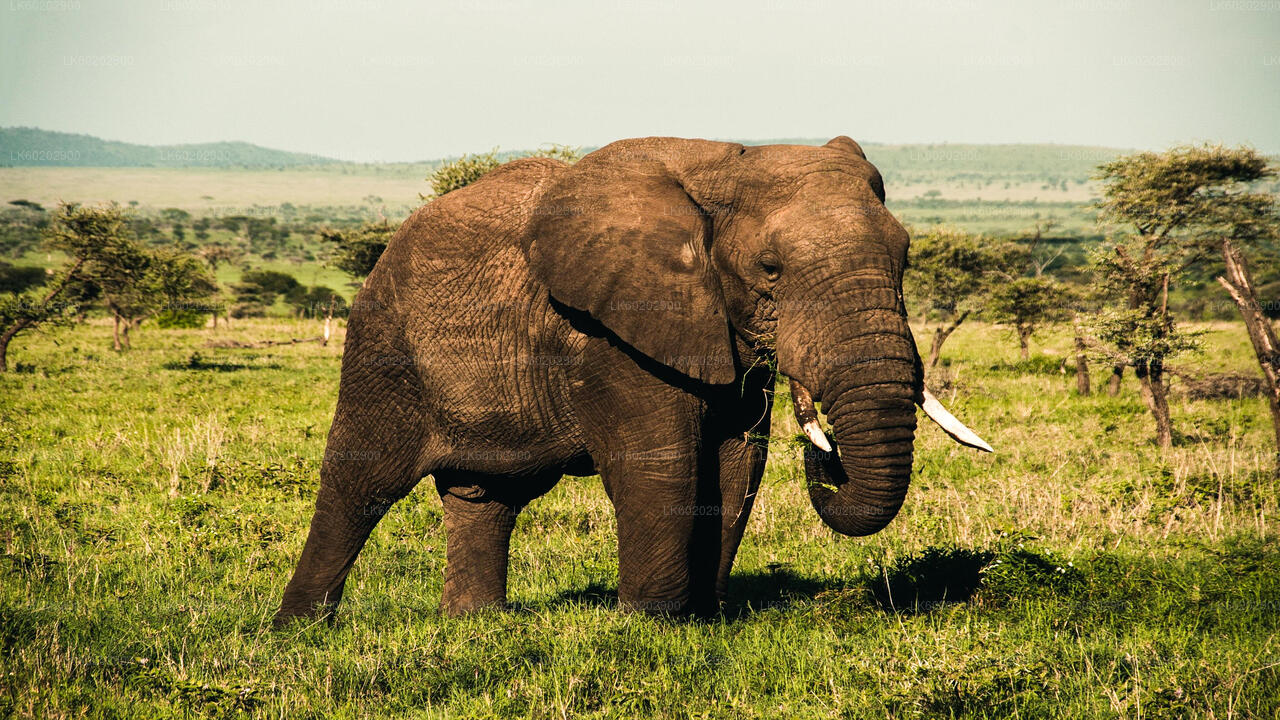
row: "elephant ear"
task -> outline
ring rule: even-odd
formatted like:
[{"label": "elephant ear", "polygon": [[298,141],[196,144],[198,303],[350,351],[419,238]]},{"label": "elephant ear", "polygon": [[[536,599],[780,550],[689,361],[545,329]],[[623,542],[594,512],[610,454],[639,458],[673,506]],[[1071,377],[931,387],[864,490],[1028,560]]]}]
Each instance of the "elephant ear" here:
[{"label": "elephant ear", "polygon": [[534,213],[524,245],[533,272],[558,302],[589,314],[624,341],[645,355],[700,381],[718,384],[733,383],[736,373],[722,294],[710,260],[711,219],[661,163],[632,161],[615,164],[604,158],[587,157],[565,172],[543,195]]},{"label": "elephant ear", "polygon": [[851,152],[866,160],[866,155],[858,143],[847,136],[842,135],[834,138],[826,143],[824,147],[839,149]]},{"label": "elephant ear", "polygon": [[855,155],[865,163],[864,176],[874,193],[883,204],[886,198],[884,183],[883,179],[878,170],[868,162],[865,153],[859,144],[847,136],[842,135],[834,138],[825,144],[825,147],[834,149]]}]

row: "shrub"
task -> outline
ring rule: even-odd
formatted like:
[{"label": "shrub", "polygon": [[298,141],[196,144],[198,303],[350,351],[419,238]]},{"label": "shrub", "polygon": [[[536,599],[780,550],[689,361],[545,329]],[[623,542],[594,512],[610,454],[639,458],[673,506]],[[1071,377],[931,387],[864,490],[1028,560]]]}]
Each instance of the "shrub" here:
[{"label": "shrub", "polygon": [[[432,194],[422,198],[440,197],[474,182],[487,173],[503,164],[496,148],[487,153],[471,155],[464,155],[460,158],[446,163],[436,170],[427,180],[431,184]],[[528,157],[540,157],[554,159],[569,163],[575,162],[582,156],[579,148],[562,145],[553,144],[548,147],[518,155],[511,159],[518,159]]]},{"label": "shrub", "polygon": [[155,320],[158,327],[166,329],[191,329],[204,327],[205,321],[205,313],[188,308],[168,309],[156,314]]},{"label": "shrub", "polygon": [[466,186],[502,164],[495,149],[487,153],[472,155],[464,155],[459,159],[445,163],[428,178],[432,191],[432,197],[440,197],[448,193]]}]

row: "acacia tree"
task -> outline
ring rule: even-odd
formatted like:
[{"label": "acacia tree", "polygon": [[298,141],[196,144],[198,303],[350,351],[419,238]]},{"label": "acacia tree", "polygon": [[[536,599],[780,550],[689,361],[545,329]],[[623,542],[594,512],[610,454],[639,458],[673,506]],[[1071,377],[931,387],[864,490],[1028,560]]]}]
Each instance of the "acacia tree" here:
[{"label": "acacia tree", "polygon": [[349,230],[326,229],[321,231],[321,238],[334,243],[338,246],[328,262],[358,280],[367,277],[384,251],[395,230],[386,220],[380,223],[367,223],[357,228]]},{"label": "acacia tree", "polygon": [[[1280,236],[1280,225],[1274,196],[1256,189],[1252,184],[1275,175],[1265,156],[1252,149],[1205,145],[1176,147],[1162,153],[1136,153],[1100,166],[1099,178],[1105,182],[1101,208],[1104,219],[1125,227],[1132,235],[1128,255],[1121,244],[1116,247],[1118,262],[1128,268],[1128,281],[1121,286],[1129,311],[1159,319],[1158,325],[1173,328],[1172,319],[1166,319],[1168,284],[1185,268],[1204,263],[1219,254],[1226,274],[1219,279],[1240,309],[1268,386],[1278,444],[1280,448],[1280,392],[1277,388],[1277,355],[1274,331],[1261,311],[1245,259],[1245,252],[1257,252]],[[1163,369],[1160,362],[1134,367],[1145,388],[1151,377],[1150,371]],[[1172,336],[1163,341],[1175,350],[1180,344]]]},{"label": "acacia tree", "polygon": [[153,266],[156,257],[131,238],[126,238],[107,253],[102,254],[86,267],[86,277],[99,288],[102,302],[113,318],[113,349],[118,351],[131,347],[130,332],[148,315],[157,309],[159,295],[153,283],[156,277]]},{"label": "acacia tree", "polygon": [[1035,331],[1045,323],[1061,317],[1066,296],[1056,282],[1046,277],[1017,277],[995,284],[988,297],[987,310],[994,320],[1012,325],[1019,341],[1021,358],[1024,362],[1030,359],[1029,342]]},{"label": "acacia tree", "polygon": [[1168,360],[1197,346],[1194,336],[1181,332],[1168,308],[1169,288],[1174,272],[1167,255],[1153,248],[1152,236],[1136,236],[1116,243],[1112,248],[1099,250],[1094,256],[1094,265],[1104,296],[1111,300],[1095,318],[1095,334],[1116,367],[1133,367],[1140,384],[1141,397],[1155,419],[1158,446],[1166,448],[1172,444],[1172,421],[1167,399],[1165,375]]},{"label": "acacia tree", "polygon": [[5,293],[0,299],[0,372],[7,371],[7,351],[11,341],[19,334],[45,323],[62,320],[73,305],[71,296],[94,297],[84,289],[93,285],[85,282],[88,268],[102,259],[113,255],[130,242],[126,219],[118,206],[87,207],[65,202],[58,208],[45,232],[45,240],[50,249],[62,251],[69,259],[42,291],[30,290],[20,293]]},{"label": "acacia tree", "polygon": [[58,321],[68,309],[66,304],[55,302],[75,275],[82,260],[77,260],[62,271],[59,278],[52,283],[43,293],[29,292],[7,292],[0,295],[0,339],[0,372],[8,372],[7,351],[11,341],[19,334],[45,323]]},{"label": "acacia tree", "polygon": [[1009,267],[1013,248],[981,236],[972,235],[956,229],[939,227],[913,239],[908,267],[905,276],[912,297],[919,298],[920,309],[924,315],[935,314],[941,321],[934,331],[926,366],[931,369],[937,365],[944,342],[972,313],[982,308],[992,278]]},{"label": "acacia tree", "polygon": [[154,250],[151,266],[152,277],[150,284],[158,295],[162,305],[161,315],[168,319],[169,326],[200,327],[203,313],[212,313],[216,321],[216,310],[213,301],[218,293],[218,288],[215,278],[195,256],[172,249]]}]

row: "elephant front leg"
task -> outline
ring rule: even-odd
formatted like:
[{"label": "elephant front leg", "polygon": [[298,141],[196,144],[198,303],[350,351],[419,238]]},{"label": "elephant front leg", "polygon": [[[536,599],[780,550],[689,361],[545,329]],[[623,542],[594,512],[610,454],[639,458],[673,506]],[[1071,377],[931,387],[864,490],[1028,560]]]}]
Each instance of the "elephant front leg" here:
[{"label": "elephant front leg", "polygon": [[719,448],[720,534],[715,581],[715,596],[718,604],[726,598],[728,581],[737,551],[741,543],[759,487],[766,462],[769,426],[767,415],[762,428],[724,441]]},{"label": "elephant front leg", "polygon": [[703,553],[705,563],[711,566],[714,586],[709,592],[716,610],[725,599],[730,573],[754,504],[766,463],[771,426],[772,394],[775,378],[774,373],[762,364],[754,366],[741,386],[715,406],[717,411],[708,419],[705,431],[709,446],[710,481],[708,494],[715,494],[710,503],[717,520],[714,548],[710,543]]},{"label": "elephant front leg", "polygon": [[701,435],[707,407],[702,399],[654,374],[648,364],[640,364],[616,346],[602,339],[587,349],[591,360],[579,370],[580,375],[571,386],[573,407],[585,443],[603,480],[615,509],[619,560],[618,593],[621,606],[661,614],[682,615],[699,608],[701,589],[713,585],[714,567],[695,566],[691,551],[699,544],[694,528],[718,527],[718,518],[699,517],[700,481],[708,466]]},{"label": "elephant front leg", "polygon": [[693,453],[692,449],[677,448],[666,450],[641,450],[638,458],[617,459],[602,473],[616,509],[619,564],[618,597],[624,607],[659,614],[682,615],[696,609],[692,560],[692,552],[697,505],[696,480],[687,462],[671,459],[662,462],[642,457],[651,453],[657,456],[679,456]]},{"label": "elephant front leg", "polygon": [[710,616],[716,612],[725,595],[728,578],[760,483],[766,455],[767,425],[764,438],[741,435],[700,451],[691,446],[644,452],[669,460],[664,468],[629,465],[625,471],[613,467],[605,475],[617,511],[619,552],[619,599],[624,605],[653,612]]}]

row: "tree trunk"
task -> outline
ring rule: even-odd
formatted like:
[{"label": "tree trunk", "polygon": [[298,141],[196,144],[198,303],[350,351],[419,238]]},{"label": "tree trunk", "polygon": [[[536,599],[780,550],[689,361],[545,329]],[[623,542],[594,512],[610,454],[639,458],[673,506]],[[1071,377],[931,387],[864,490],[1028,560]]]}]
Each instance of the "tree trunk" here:
[{"label": "tree trunk", "polygon": [[1148,379],[1152,405],[1152,411],[1156,421],[1157,429],[1157,442],[1161,448],[1169,448],[1172,444],[1172,432],[1171,415],[1168,403],[1167,388],[1164,378],[1163,370],[1158,363],[1153,363]]},{"label": "tree trunk", "polygon": [[1157,362],[1135,364],[1135,374],[1140,384],[1140,395],[1152,414],[1156,424],[1157,444],[1162,448],[1170,448],[1172,443],[1172,431],[1171,416],[1167,400],[1167,389],[1163,377],[1163,367]]},{"label": "tree trunk", "polygon": [[1076,378],[1078,395],[1087,396],[1091,394],[1091,381],[1087,355],[1087,347],[1078,316],[1074,322],[1075,338],[1074,336],[1076,355]]},{"label": "tree trunk", "polygon": [[1226,276],[1216,278],[1228,292],[1241,312],[1263,375],[1271,413],[1277,448],[1275,474],[1280,477],[1280,343],[1269,320],[1262,312],[1245,259],[1229,240],[1224,240],[1222,248],[1226,269]]},{"label": "tree trunk", "polygon": [[1020,344],[1020,352],[1022,361],[1026,362],[1030,360],[1029,345],[1029,338],[1031,334],[1031,329],[1019,326],[1017,330]]},{"label": "tree trunk", "polygon": [[1108,382],[1108,395],[1113,397],[1118,395],[1121,388],[1121,384],[1125,368],[1125,363],[1116,362],[1112,368],[1112,373]]},{"label": "tree trunk", "polygon": [[930,351],[928,367],[932,369],[936,366],[939,360],[942,347],[946,340],[964,321],[970,313],[970,311],[965,311],[958,316],[953,323],[947,326],[939,326],[935,332],[932,342]]},{"label": "tree trunk", "polygon": [[117,312],[112,314],[114,318],[113,331],[113,350],[120,351],[127,349],[131,346],[129,335],[130,330],[133,326],[133,321],[124,317]]},{"label": "tree trunk", "polygon": [[7,357],[7,350],[13,337],[25,327],[21,322],[6,330],[0,336],[0,373],[8,372]]}]

